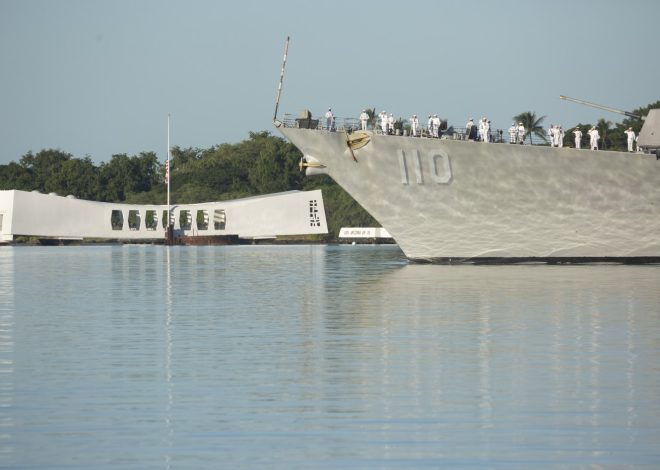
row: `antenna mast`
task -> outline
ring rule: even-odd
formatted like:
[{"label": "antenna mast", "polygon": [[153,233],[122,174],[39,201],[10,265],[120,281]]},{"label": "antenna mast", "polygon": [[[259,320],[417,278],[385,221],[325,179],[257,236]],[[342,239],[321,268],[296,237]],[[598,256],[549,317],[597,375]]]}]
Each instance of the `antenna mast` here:
[{"label": "antenna mast", "polygon": [[282,87],[284,76],[285,67],[287,58],[289,41],[289,37],[288,35],[285,44],[283,60],[280,79],[278,87],[276,102],[273,121],[277,123],[277,116]]}]

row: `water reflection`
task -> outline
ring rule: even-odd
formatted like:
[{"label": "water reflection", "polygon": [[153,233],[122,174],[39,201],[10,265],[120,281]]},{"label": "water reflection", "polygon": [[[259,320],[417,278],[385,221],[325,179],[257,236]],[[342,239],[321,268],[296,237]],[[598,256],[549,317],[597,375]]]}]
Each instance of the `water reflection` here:
[{"label": "water reflection", "polygon": [[1,383],[0,396],[6,462],[11,465],[114,467],[216,468],[219,459],[226,466],[309,468],[420,466],[517,466],[550,462],[571,466],[654,462],[660,419],[660,378],[655,367],[660,353],[660,268],[652,266],[433,266],[408,264],[396,248],[299,246],[183,247],[118,246],[0,250],[3,269],[0,275],[0,358],[12,357],[12,380]]},{"label": "water reflection", "polygon": [[13,250],[4,249],[0,247],[0,463],[5,455],[11,455],[15,450],[11,440],[12,430],[16,425],[15,415],[5,412],[14,406],[13,398],[15,393],[14,382],[14,334],[15,324],[14,273],[14,265]]},{"label": "water reflection", "polygon": [[[640,425],[632,396],[658,390],[658,377],[637,372],[652,369],[659,350],[650,343],[635,345],[635,339],[650,331],[658,332],[659,272],[658,267],[600,266],[554,267],[550,266],[454,267],[410,265],[386,272],[372,284],[355,286],[346,305],[360,316],[360,344],[377,344],[378,353],[360,355],[363,360],[373,359],[373,364],[362,366],[373,380],[373,371],[380,370],[379,393],[390,396],[381,414],[387,415],[399,396],[408,395],[419,399],[406,401],[415,416],[436,416],[439,421],[463,408],[463,415],[478,417],[480,428],[502,427],[507,420],[543,428],[574,425],[591,429],[581,448],[603,450],[617,442],[604,430],[625,423],[627,428]],[[556,439],[558,448],[585,434],[573,429]],[[510,427],[517,442],[531,444],[526,428]],[[355,327],[354,318],[347,316],[346,329]],[[639,328],[639,321],[645,324],[644,331]]]},{"label": "water reflection", "polygon": [[166,344],[165,363],[165,379],[167,390],[167,407],[164,414],[165,424],[167,431],[167,440],[166,449],[164,453],[165,464],[165,468],[170,469],[172,462],[172,453],[174,438],[174,430],[172,422],[172,414],[174,399],[173,395],[172,374],[172,316],[173,312],[172,307],[173,303],[172,280],[172,267],[171,256],[173,247],[165,247],[165,293],[164,297],[165,303],[165,340]]}]

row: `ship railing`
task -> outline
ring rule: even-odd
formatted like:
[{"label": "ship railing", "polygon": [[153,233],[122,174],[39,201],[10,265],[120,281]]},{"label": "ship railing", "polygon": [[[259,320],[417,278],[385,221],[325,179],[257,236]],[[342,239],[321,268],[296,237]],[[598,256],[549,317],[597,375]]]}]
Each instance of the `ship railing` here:
[{"label": "ship railing", "polygon": [[289,114],[285,114],[281,122],[283,123],[284,127],[299,128],[311,129],[329,131],[346,131],[351,132],[360,129],[360,121],[356,118],[334,118],[329,128],[325,118],[299,117],[295,118]]},{"label": "ship railing", "polygon": [[[284,127],[310,129],[328,132],[345,131],[350,133],[361,129],[361,123],[359,119],[355,118],[334,118],[329,127],[326,118],[315,119],[310,117],[300,117],[296,118],[289,114],[285,114],[281,121]],[[438,136],[443,139],[460,140],[468,140],[467,129],[463,128],[450,127],[442,129]],[[409,125],[386,132],[383,131],[380,125],[375,125],[369,124],[366,129],[381,135],[389,135],[408,136],[412,137]],[[429,129],[420,126],[417,137],[433,138],[433,134]],[[492,142],[502,142],[502,132],[498,131],[493,134]]]},{"label": "ship railing", "polygon": [[[310,129],[328,132],[345,131],[350,133],[361,129],[361,124],[359,119],[355,118],[334,118],[329,128],[325,118],[321,117],[317,119],[310,117],[295,117],[290,114],[285,114],[281,121],[284,127]],[[441,130],[439,134],[439,138],[453,140],[469,140],[467,128],[450,126]],[[509,143],[509,134],[501,129],[496,129],[491,132],[490,142],[495,143]],[[411,137],[410,124],[404,124],[403,128],[394,129],[386,134],[392,135],[407,136]],[[530,136],[527,135],[524,142],[527,145],[546,145],[548,143],[537,137],[534,141],[530,141]],[[433,138],[432,133],[425,127],[420,127],[417,137],[428,138]],[[385,134],[379,125],[368,124],[367,129],[377,134]],[[471,137],[476,140],[474,135]]]}]

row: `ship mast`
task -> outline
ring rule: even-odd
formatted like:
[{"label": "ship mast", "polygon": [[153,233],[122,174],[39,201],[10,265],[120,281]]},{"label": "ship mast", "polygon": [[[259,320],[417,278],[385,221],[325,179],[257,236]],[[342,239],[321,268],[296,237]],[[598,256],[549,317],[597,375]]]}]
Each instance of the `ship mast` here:
[{"label": "ship mast", "polygon": [[279,104],[282,88],[284,76],[285,67],[287,58],[289,41],[290,37],[288,35],[285,44],[284,53],[280,79],[277,94],[273,122],[277,124],[277,116]]}]

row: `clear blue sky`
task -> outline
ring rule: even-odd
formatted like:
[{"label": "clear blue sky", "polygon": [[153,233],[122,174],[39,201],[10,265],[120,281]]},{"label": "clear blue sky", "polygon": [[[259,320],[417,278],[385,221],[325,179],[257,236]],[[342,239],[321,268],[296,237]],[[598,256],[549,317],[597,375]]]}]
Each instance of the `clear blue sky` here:
[{"label": "clear blue sky", "polygon": [[205,148],[247,138],[250,131],[273,130],[271,124],[285,38],[292,36],[280,112],[294,114],[306,107],[318,116],[331,105],[337,117],[356,117],[364,107],[384,109],[398,117],[436,113],[459,126],[469,117],[489,116],[495,128],[509,128],[512,116],[527,110],[547,117],[543,124],[558,123],[568,127],[602,118],[620,122],[621,116],[558,100],[560,93],[630,111],[660,99],[660,61],[658,57],[659,0],[568,0],[509,2],[483,1],[293,1],[135,0],[0,0],[0,164],[19,160],[26,152],[55,147],[81,158],[88,155],[97,163],[110,160],[112,154],[154,151],[165,160],[167,113],[172,114],[172,146]]}]

